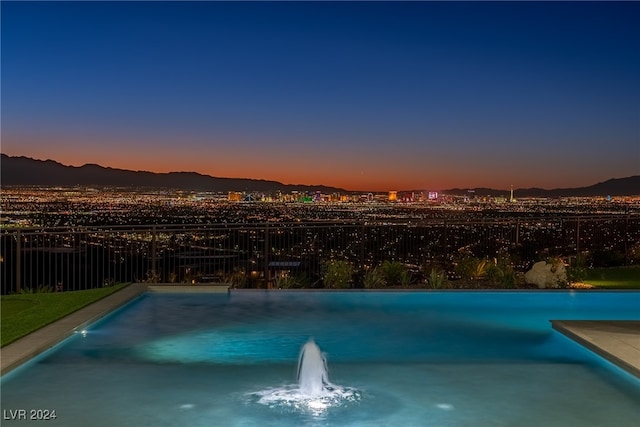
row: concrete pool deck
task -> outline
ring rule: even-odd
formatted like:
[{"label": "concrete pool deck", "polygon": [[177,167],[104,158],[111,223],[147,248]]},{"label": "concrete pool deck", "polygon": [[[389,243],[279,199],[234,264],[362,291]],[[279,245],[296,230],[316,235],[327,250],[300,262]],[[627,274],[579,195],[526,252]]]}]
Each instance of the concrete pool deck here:
[{"label": "concrete pool deck", "polygon": [[[224,293],[229,292],[227,285],[217,285],[209,286],[132,284],[123,289],[34,332],[0,349],[0,374],[4,375],[30,359],[47,350],[77,331],[107,315],[116,309],[147,292],[165,292],[184,293],[205,292]],[[640,321],[590,321],[550,320],[554,329],[634,375],[640,379]]]},{"label": "concrete pool deck", "polygon": [[640,378],[640,321],[604,321],[582,320],[577,321],[565,320],[551,320],[552,328],[559,332],[637,377]]}]

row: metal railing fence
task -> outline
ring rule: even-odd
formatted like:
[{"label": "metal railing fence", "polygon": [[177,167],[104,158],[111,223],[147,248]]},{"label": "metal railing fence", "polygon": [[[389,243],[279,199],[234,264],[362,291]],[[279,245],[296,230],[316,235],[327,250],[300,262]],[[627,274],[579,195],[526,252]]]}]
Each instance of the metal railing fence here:
[{"label": "metal railing fence", "polygon": [[387,260],[400,262],[416,270],[428,263],[449,263],[464,254],[481,258],[510,257],[515,268],[523,271],[536,261],[549,256],[571,257],[580,254],[604,254],[622,265],[637,262],[634,257],[640,244],[640,215],[551,217],[475,220],[430,220],[415,222],[297,222],[285,223],[135,226],[3,229],[0,234],[0,275],[3,294],[32,290],[68,291],[94,288],[121,282],[201,283],[206,282],[233,282],[236,286],[267,287],[283,272],[304,275],[311,286],[321,286],[322,264],[332,260],[347,260],[358,270],[366,270]]}]

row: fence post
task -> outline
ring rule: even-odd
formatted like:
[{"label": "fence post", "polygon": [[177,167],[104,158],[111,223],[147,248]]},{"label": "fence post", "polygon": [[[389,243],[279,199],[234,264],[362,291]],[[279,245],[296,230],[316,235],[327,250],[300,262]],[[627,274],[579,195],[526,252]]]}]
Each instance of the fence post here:
[{"label": "fence post", "polygon": [[565,228],[565,222],[563,218],[559,218],[560,224],[562,248],[562,252],[563,254],[567,253],[568,254],[569,253],[568,249],[571,247],[570,243],[567,238],[567,231]]},{"label": "fence post", "polygon": [[21,268],[22,246],[22,238],[20,229],[17,230],[16,253],[16,293],[21,293]]},{"label": "fence post", "polygon": [[265,224],[264,248],[264,271],[265,285],[268,289],[270,280],[269,273],[269,223]]},{"label": "fence post", "polygon": [[576,255],[579,255],[580,253],[580,219],[578,216],[577,220],[576,229]]},{"label": "fence post", "polygon": [[625,266],[629,266],[630,264],[629,253],[628,248],[629,238],[630,240],[628,229],[629,214],[628,213],[625,217],[624,245],[625,259]]},{"label": "fence post", "polygon": [[152,228],[151,252],[151,276],[152,280],[155,280],[157,273],[157,238],[156,227],[155,224]]},{"label": "fence post", "polygon": [[443,247],[444,245],[443,257],[446,258],[449,252],[448,249],[448,232],[447,221],[448,220],[444,219],[444,243]]},{"label": "fence post", "polygon": [[362,223],[360,229],[361,229],[360,244],[360,269],[364,271],[365,265],[365,225],[366,224]]}]

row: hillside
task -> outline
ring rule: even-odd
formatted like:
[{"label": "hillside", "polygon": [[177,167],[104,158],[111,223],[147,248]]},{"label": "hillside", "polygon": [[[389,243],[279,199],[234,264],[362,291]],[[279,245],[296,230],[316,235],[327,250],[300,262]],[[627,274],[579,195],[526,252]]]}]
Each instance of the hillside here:
[{"label": "hillside", "polygon": [[[222,192],[234,191],[263,192],[320,191],[326,193],[349,191],[344,189],[320,185],[290,185],[275,181],[240,178],[226,178],[209,176],[194,172],[181,172],[159,173],[118,169],[92,164],[86,164],[80,167],[68,166],[52,160],[38,160],[26,157],[9,156],[2,154],[0,166],[1,186],[99,186],[165,188]],[[619,196],[640,195],[640,175],[631,177],[611,179],[587,187],[548,189],[534,188],[514,189],[515,198],[530,197],[570,197]],[[509,196],[509,190],[482,188],[456,188],[441,192],[454,195],[501,196]]]}]

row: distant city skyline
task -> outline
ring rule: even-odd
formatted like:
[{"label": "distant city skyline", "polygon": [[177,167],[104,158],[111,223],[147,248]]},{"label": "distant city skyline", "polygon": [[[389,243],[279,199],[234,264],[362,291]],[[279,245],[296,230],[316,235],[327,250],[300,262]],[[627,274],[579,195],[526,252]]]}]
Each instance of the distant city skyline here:
[{"label": "distant city skyline", "polygon": [[459,187],[520,188],[533,187],[550,188],[587,186],[610,179],[640,174],[640,4],[631,2],[5,2],[1,5],[2,91],[2,153],[80,166],[89,162],[116,168],[162,172],[189,171],[219,177],[275,180],[287,184],[326,185],[357,191]]}]

